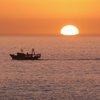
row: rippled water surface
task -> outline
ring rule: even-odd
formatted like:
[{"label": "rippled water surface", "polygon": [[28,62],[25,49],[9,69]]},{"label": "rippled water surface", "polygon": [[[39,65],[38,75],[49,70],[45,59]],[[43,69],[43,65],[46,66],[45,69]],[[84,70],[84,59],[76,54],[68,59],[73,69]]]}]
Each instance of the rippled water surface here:
[{"label": "rippled water surface", "polygon": [[[0,100],[100,100],[100,37],[70,37],[72,38],[62,37],[0,37]],[[14,61],[10,58],[9,54],[11,53],[15,53],[21,49],[19,48],[23,48],[25,52],[31,52],[31,48],[32,48],[34,47],[37,53],[41,53],[43,55],[42,56],[41,60],[35,61]]]}]

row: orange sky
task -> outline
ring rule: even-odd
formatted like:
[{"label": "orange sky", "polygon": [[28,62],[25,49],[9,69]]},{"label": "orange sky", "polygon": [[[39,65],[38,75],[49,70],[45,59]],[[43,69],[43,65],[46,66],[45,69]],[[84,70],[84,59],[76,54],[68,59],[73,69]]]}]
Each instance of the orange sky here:
[{"label": "orange sky", "polygon": [[80,33],[84,35],[99,35],[100,33],[99,27],[100,25],[100,0],[1,0],[0,3],[0,34],[2,35],[6,35],[10,34],[15,35],[24,35],[22,34],[29,35],[38,35],[43,34],[55,35],[59,34],[59,32],[60,28],[64,25],[71,24],[73,24],[80,28]]}]

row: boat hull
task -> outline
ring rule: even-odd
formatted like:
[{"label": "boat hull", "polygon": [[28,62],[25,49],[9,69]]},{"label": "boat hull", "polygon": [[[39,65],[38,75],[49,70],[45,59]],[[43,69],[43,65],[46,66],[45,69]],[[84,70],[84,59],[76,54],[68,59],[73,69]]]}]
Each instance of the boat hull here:
[{"label": "boat hull", "polygon": [[31,57],[29,56],[30,57],[20,56],[20,57],[16,55],[12,54],[10,54],[11,58],[14,60],[39,60],[41,56],[41,54],[37,54]]}]

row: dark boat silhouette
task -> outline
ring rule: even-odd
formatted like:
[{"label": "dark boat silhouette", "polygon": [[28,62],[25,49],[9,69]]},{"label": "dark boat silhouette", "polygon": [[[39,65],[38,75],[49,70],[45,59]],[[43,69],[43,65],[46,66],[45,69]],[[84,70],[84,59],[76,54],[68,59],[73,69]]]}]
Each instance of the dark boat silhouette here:
[{"label": "dark boat silhouette", "polygon": [[32,53],[30,54],[27,52],[26,54],[22,52],[24,51],[22,49],[21,52],[17,52],[17,54],[10,54],[11,58],[14,60],[39,60],[41,58],[41,54],[35,54],[34,48],[33,50],[32,48]]}]

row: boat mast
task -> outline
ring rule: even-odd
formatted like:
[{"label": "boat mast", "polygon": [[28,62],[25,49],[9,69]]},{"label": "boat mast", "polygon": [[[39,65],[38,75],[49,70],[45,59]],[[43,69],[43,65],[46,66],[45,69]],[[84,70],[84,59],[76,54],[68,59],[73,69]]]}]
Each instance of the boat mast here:
[{"label": "boat mast", "polygon": [[23,53],[23,49],[21,49],[21,53]]},{"label": "boat mast", "polygon": [[32,54],[36,55],[35,54],[35,51],[33,47],[32,49]]}]

